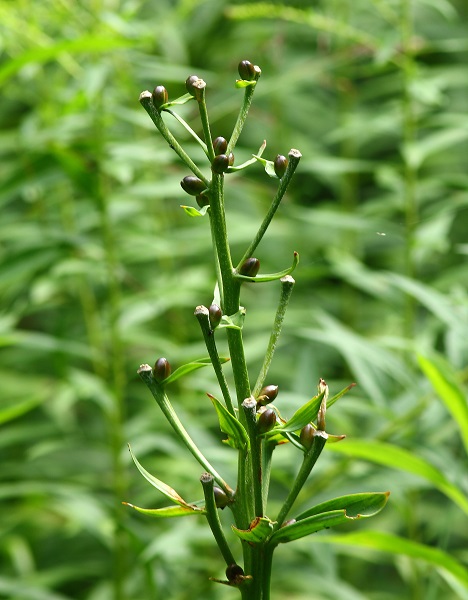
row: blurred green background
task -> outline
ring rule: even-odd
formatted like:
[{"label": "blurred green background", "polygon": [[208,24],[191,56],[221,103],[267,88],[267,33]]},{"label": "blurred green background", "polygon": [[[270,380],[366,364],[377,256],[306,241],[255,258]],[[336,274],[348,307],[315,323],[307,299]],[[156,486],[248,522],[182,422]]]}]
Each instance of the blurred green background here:
[{"label": "blurred green background", "polygon": [[[390,503],[378,517],[337,532],[326,532],[277,549],[272,599],[415,600],[468,599],[468,422],[466,402],[468,343],[468,6],[465,0],[344,0],[259,3],[218,0],[3,0],[0,4],[0,182],[0,391],[0,598],[19,600],[82,600],[235,599],[238,592],[208,581],[210,576],[223,578],[223,563],[203,518],[154,521],[120,505],[123,500],[150,508],[166,504],[129,462],[128,441],[145,467],[191,500],[200,499],[199,466],[178,444],[135,369],[164,355],[175,365],[206,355],[192,309],[212,301],[214,278],[207,220],[187,218],[179,205],[189,203],[178,183],[188,173],[168,148],[137,101],[141,91],[162,83],[173,98],[183,93],[185,77],[194,73],[205,79],[213,134],[229,137],[243,93],[233,87],[239,60],[248,59],[263,68],[250,116],[236,151],[236,163],[246,160],[267,139],[266,158],[297,148],[304,154],[294,182],[269,233],[256,252],[265,273],[289,266],[294,249],[300,253],[296,287],[268,382],[281,386],[277,404],[286,416],[314,394],[318,377],[326,378],[332,394],[354,380],[358,385],[326,415],[329,431],[349,437],[324,456],[298,503],[302,508],[343,493],[390,489]],[[206,391],[219,393],[212,372],[207,368],[179,381],[171,396],[190,432],[227,480],[234,481],[235,454],[224,446]],[[258,165],[227,180],[228,222],[234,257],[241,256],[269,204],[276,185]],[[270,284],[244,290],[246,353],[255,379],[268,338],[280,288]],[[283,447],[276,450],[269,513],[274,516],[298,466],[297,451]],[[200,131],[193,103],[180,111]],[[200,158],[200,152],[176,125],[186,148]],[[389,551],[383,551],[374,530],[385,534]]]}]

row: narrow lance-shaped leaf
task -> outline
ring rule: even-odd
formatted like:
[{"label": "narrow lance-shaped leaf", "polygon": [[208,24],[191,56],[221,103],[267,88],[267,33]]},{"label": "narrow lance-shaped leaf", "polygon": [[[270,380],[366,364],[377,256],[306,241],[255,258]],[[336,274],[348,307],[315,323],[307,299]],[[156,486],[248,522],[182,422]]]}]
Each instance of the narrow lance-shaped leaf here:
[{"label": "narrow lance-shaped leaf", "polygon": [[242,450],[248,447],[249,443],[249,438],[247,433],[243,426],[224,406],[220,401],[210,394],[208,396],[212,402],[218,416],[221,431],[227,434],[228,438],[226,441],[231,447]]},{"label": "narrow lance-shaped leaf", "polygon": [[282,432],[282,433],[293,432],[297,431],[315,419],[317,416],[318,411],[324,395],[324,391],[322,393],[314,397],[296,411],[292,417],[283,425],[275,428],[266,434],[267,438],[270,434],[272,436]]},{"label": "narrow lance-shaped leaf", "polygon": [[168,498],[176,503],[181,506],[188,506],[188,503],[172,488],[166,484],[149,473],[139,462],[131,449],[130,445],[128,445],[131,456],[135,464],[140,472],[147,481],[154,487]]},{"label": "narrow lance-shaped leaf", "polygon": [[[206,366],[211,365],[211,358],[203,358],[192,362],[185,364],[181,366],[177,369],[168,377],[162,382],[164,386],[171,383],[193,371]],[[220,358],[221,363],[229,362],[229,358]]]},{"label": "narrow lance-shaped leaf", "polygon": [[176,505],[155,509],[150,509],[142,508],[126,502],[123,502],[123,504],[132,508],[138,512],[155,518],[171,518],[206,514],[205,510],[196,506],[188,505],[186,506]]},{"label": "narrow lance-shaped leaf", "polygon": [[369,492],[365,493],[358,493],[337,497],[333,499],[319,504],[305,511],[295,518],[298,521],[311,516],[336,510],[346,510],[347,517],[358,516],[371,516],[378,513],[386,504],[389,496],[389,492]]}]

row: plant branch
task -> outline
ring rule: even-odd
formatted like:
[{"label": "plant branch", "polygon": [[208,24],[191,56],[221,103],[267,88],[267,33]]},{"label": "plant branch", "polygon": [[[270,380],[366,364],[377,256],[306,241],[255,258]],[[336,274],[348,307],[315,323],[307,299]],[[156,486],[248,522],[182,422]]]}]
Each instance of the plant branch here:
[{"label": "plant branch", "polygon": [[253,490],[255,513],[255,517],[264,517],[262,478],[261,443],[261,440],[258,435],[256,413],[256,400],[253,398],[246,398],[241,405],[245,415],[250,443],[252,478]]},{"label": "plant branch", "polygon": [[152,374],[152,369],[149,365],[145,364],[138,369],[138,373],[149,389],[157,402],[167,420],[192,454],[205,470],[209,472],[224,491],[231,497],[233,491],[204,456],[186,431],[174,410],[163,388],[157,383]]}]

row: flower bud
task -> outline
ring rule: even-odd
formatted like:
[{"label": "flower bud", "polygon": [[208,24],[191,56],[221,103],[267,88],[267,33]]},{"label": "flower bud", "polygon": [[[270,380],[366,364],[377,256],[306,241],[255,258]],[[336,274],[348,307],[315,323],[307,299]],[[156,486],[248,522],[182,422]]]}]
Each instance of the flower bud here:
[{"label": "flower bud", "polygon": [[196,196],[196,201],[199,207],[202,208],[210,204],[210,198],[208,193],[207,192],[203,192],[203,193]]},{"label": "flower bud", "polygon": [[276,422],[276,414],[274,410],[270,409],[266,409],[260,415],[257,422],[257,429],[259,434],[265,433],[271,430],[275,426]]},{"label": "flower bud", "polygon": [[221,174],[227,171],[229,164],[229,160],[228,156],[224,154],[221,154],[214,157],[211,168],[214,173]]},{"label": "flower bud", "polygon": [[215,503],[218,508],[224,509],[226,505],[230,502],[228,497],[222,489],[214,485],[213,490],[213,491],[215,499]]},{"label": "flower bud", "polygon": [[201,194],[206,188],[205,184],[202,180],[195,176],[186,176],[180,183],[183,190],[190,195],[196,196]]},{"label": "flower bud", "polygon": [[252,80],[256,79],[255,74],[255,67],[249,60],[244,60],[239,63],[238,67],[238,71],[241,79],[248,81],[252,81]]},{"label": "flower bud", "polygon": [[287,168],[288,163],[288,159],[283,155],[277,155],[274,161],[274,169],[275,173],[279,179],[281,179],[285,173]]},{"label": "flower bud", "polygon": [[167,359],[162,357],[157,360],[154,366],[153,371],[153,376],[155,380],[159,383],[163,381],[168,378],[171,373],[171,368],[170,364]]},{"label": "flower bud", "polygon": [[263,387],[260,391],[259,395],[257,399],[257,405],[265,405],[269,403],[274,401],[278,394],[278,385],[269,385]]},{"label": "flower bud", "polygon": [[201,98],[201,91],[206,87],[206,83],[196,75],[192,75],[187,78],[186,83],[186,88],[188,92],[198,100]]},{"label": "flower bud", "polygon": [[228,145],[227,141],[224,137],[218,136],[213,142],[213,147],[215,154],[215,155],[224,154],[226,150]]},{"label": "flower bud", "polygon": [[219,324],[221,320],[223,314],[221,309],[218,305],[213,303],[209,308],[209,316],[210,326],[213,331]]},{"label": "flower bud", "polygon": [[244,577],[244,572],[242,568],[238,565],[234,563],[234,564],[229,565],[226,569],[225,573],[227,578],[230,583],[232,582],[235,583],[237,579],[238,580],[239,580]]},{"label": "flower bud", "polygon": [[315,429],[310,423],[303,427],[300,433],[300,441],[303,446],[308,450],[310,449],[314,441],[315,435]]},{"label": "flower bud", "polygon": [[234,164],[234,160],[235,158],[233,153],[231,151],[228,156],[228,162],[229,166],[232,166]]},{"label": "flower bud", "polygon": [[159,110],[162,105],[168,102],[168,93],[165,87],[161,85],[155,87],[152,93],[152,98],[154,106]]},{"label": "flower bud", "polygon": [[259,270],[260,266],[260,262],[257,258],[251,257],[244,261],[239,270],[239,274],[251,277],[255,277]]}]

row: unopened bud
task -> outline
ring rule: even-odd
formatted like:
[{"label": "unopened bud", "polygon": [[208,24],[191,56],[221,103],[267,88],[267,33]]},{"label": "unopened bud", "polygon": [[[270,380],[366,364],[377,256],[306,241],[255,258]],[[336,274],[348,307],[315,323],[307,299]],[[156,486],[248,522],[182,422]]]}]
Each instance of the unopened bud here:
[{"label": "unopened bud", "polygon": [[257,424],[258,433],[261,434],[265,433],[271,430],[275,426],[276,422],[276,414],[274,410],[270,409],[265,409],[260,415],[258,419]]},{"label": "unopened bud", "polygon": [[187,78],[186,83],[186,88],[188,92],[198,100],[201,98],[201,94],[202,90],[206,87],[206,83],[196,75],[192,75]]},{"label": "unopened bud", "polygon": [[210,326],[213,331],[219,324],[221,320],[223,314],[221,309],[218,305],[214,303],[210,305],[209,310],[209,316]]},{"label": "unopened bud", "polygon": [[260,267],[260,262],[257,258],[251,257],[244,261],[239,270],[239,274],[250,277],[254,277],[258,274]]},{"label": "unopened bud", "polygon": [[327,403],[329,392],[328,386],[324,380],[320,378],[319,380],[318,389],[319,394],[323,393],[323,397],[317,417],[317,426],[319,430],[325,431],[325,419],[326,413]]},{"label": "unopened bud", "polygon": [[168,378],[171,373],[171,368],[170,364],[166,358],[160,357],[156,362],[153,369],[153,376],[155,380],[159,383],[163,382],[164,380]]},{"label": "unopened bud", "polygon": [[227,578],[230,583],[233,582],[233,584],[237,580],[239,580],[244,577],[244,572],[241,566],[239,565],[234,563],[234,564],[229,565],[226,569],[225,573]]},{"label": "unopened bud", "polygon": [[238,67],[238,71],[241,78],[242,79],[247,81],[251,81],[255,79],[255,67],[249,60],[244,60],[239,63]]},{"label": "unopened bud", "polygon": [[224,154],[226,150],[228,145],[227,140],[223,137],[219,136],[213,140],[213,147],[215,154],[215,155]]},{"label": "unopened bud", "polygon": [[269,385],[265,386],[261,389],[257,399],[257,405],[264,405],[274,401],[278,394],[278,385]]},{"label": "unopened bud", "polygon": [[203,194],[198,194],[196,197],[196,201],[199,207],[202,208],[210,204],[210,198],[208,193],[206,192],[201,193]]},{"label": "unopened bud", "polygon": [[308,450],[310,449],[314,441],[315,435],[315,429],[310,423],[303,427],[300,433],[300,441],[303,446]]},{"label": "unopened bud", "polygon": [[277,155],[274,161],[274,169],[275,173],[279,179],[281,179],[285,173],[287,168],[288,163],[288,159],[283,155]]},{"label": "unopened bud", "polygon": [[155,87],[152,93],[152,98],[154,106],[158,109],[164,104],[168,102],[168,93],[165,87],[161,85]]},{"label": "unopened bud", "polygon": [[228,497],[222,489],[216,486],[213,487],[213,492],[214,494],[216,507],[223,509],[226,507],[229,502],[229,498]]},{"label": "unopened bud", "polygon": [[180,183],[183,190],[190,195],[196,196],[201,194],[206,188],[205,184],[202,180],[195,176],[185,176]]},{"label": "unopened bud", "polygon": [[231,151],[228,156],[228,162],[229,166],[232,166],[234,163],[235,158],[233,153]]},{"label": "unopened bud", "polygon": [[214,173],[221,174],[227,171],[229,164],[229,158],[226,154],[221,154],[214,157],[211,168]]}]

